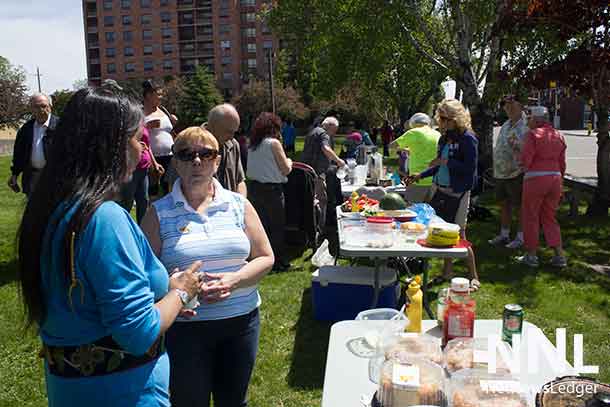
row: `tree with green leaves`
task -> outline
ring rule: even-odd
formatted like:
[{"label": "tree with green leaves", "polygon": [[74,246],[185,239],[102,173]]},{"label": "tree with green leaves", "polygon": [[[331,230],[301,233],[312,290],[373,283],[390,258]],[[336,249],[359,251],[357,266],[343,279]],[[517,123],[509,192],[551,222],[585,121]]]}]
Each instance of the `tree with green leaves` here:
[{"label": "tree with green leaves", "polygon": [[200,125],[206,121],[208,113],[215,105],[222,103],[223,99],[215,83],[214,77],[205,66],[199,65],[192,76],[185,81],[184,86],[184,94],[178,101],[178,108],[177,115],[181,123],[187,126],[196,126]]},{"label": "tree with green leaves", "polygon": [[597,161],[598,189],[593,203],[589,208],[589,214],[607,216],[610,205],[610,142],[608,116],[610,109],[610,6],[607,0],[514,0],[516,6],[520,7],[521,15],[518,19],[518,24],[524,32],[538,31],[553,35],[552,40],[546,42],[548,48],[563,50],[554,55],[555,59],[542,64],[530,59],[528,69],[523,71],[519,79],[539,89],[547,88],[549,83],[554,80],[559,86],[570,88],[587,100],[592,100],[594,109],[598,117],[598,126],[597,142],[598,146]]},{"label": "tree with green leaves", "polygon": [[[270,95],[267,82],[259,81],[251,81],[248,85],[243,88],[241,93],[232,100],[238,111],[242,120],[242,127],[249,128],[251,123],[257,118],[259,114],[265,111],[272,111]],[[285,120],[297,121],[308,117],[309,111],[302,102],[298,92],[291,87],[284,87],[280,85],[276,85],[275,89],[276,109],[277,114]]]},{"label": "tree with green leaves", "polygon": [[[437,96],[441,83],[447,76],[446,70],[422,59],[413,47],[398,37],[400,29],[393,17],[391,8],[376,0],[354,0],[347,2],[342,0],[312,1],[305,5],[297,0],[284,0],[269,11],[269,22],[288,42],[296,60],[295,86],[303,92],[305,101],[327,108],[332,105],[342,105],[351,100],[357,100],[367,105],[361,109],[369,121],[380,121],[385,119],[406,121],[411,114],[424,109],[432,97]],[[360,115],[350,107],[352,114]],[[354,95],[348,95],[351,89]]]},{"label": "tree with green leaves", "polygon": [[74,92],[67,89],[57,90],[49,96],[52,98],[52,113],[57,116],[61,117],[65,107],[72,96]]},{"label": "tree with green leaves", "polygon": [[9,60],[0,55],[0,129],[6,127],[16,128],[20,126],[23,120],[29,112],[26,79],[25,71],[20,67],[16,67],[10,64]]}]

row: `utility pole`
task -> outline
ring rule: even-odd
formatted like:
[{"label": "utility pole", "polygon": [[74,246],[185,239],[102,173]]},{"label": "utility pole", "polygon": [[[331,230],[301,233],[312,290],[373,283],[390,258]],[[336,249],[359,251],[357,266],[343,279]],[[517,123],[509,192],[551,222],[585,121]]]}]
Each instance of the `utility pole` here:
[{"label": "utility pole", "polygon": [[269,88],[272,107],[272,111],[275,115],[276,111],[276,105],[274,88],[273,73],[273,52],[272,48],[268,48],[268,62]]},{"label": "utility pole", "polygon": [[40,79],[41,75],[40,74],[39,68],[37,65],[37,74],[36,72],[38,87],[38,91],[40,94],[41,90],[41,83]]}]

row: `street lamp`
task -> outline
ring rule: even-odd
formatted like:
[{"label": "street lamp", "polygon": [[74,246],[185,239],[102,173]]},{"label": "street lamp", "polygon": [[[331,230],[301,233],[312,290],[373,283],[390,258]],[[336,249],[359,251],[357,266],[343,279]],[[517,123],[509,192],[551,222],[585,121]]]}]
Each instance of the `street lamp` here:
[{"label": "street lamp", "polygon": [[270,96],[272,108],[272,111],[275,115],[276,111],[276,107],[274,87],[273,72],[273,51],[272,47],[267,49],[268,65],[269,87]]}]

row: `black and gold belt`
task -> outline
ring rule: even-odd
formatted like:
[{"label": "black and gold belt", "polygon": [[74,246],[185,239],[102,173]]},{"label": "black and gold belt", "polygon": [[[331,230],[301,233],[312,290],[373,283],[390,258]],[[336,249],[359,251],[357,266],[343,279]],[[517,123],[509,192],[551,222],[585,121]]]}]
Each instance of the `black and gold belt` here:
[{"label": "black and gold belt", "polygon": [[44,344],[39,355],[48,361],[49,372],[54,375],[69,378],[98,376],[110,374],[134,368],[145,364],[158,358],[165,350],[164,336],[162,334],[145,354],[136,356],[122,349],[111,336],[104,337],[90,344],[71,346],[55,346]]}]

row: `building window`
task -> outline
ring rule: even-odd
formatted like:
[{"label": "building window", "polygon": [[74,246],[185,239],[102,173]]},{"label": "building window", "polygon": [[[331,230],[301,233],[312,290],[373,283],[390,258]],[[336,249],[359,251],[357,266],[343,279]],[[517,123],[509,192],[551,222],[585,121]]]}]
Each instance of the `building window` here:
[{"label": "building window", "polygon": [[245,28],[247,29],[242,29],[242,35],[251,38],[256,37],[256,29],[254,28]]},{"label": "building window", "polygon": [[151,0],[141,0],[140,3],[142,8],[147,8],[151,7]]},{"label": "building window", "polygon": [[115,57],[116,53],[115,48],[106,48],[106,57],[111,58]]},{"label": "building window", "polygon": [[112,16],[104,16],[104,26],[106,27],[110,27],[114,26],[114,17]]},{"label": "building window", "polygon": [[269,49],[273,48],[273,41],[269,40],[265,40],[263,43],[263,48],[265,49]]},{"label": "building window", "polygon": [[147,45],[143,47],[143,54],[146,55],[152,55],[153,51],[153,46],[149,45]]},{"label": "building window", "polygon": [[141,24],[144,25],[148,25],[152,23],[152,15],[148,14],[146,14],[141,16]]},{"label": "building window", "polygon": [[234,75],[230,72],[223,72],[222,77],[225,80],[232,80],[233,76]]},{"label": "building window", "polygon": [[135,71],[135,63],[126,63],[125,66],[125,72],[130,73]]},{"label": "building window", "polygon": [[256,21],[256,14],[252,12],[247,12],[249,13],[242,13],[241,15],[241,19],[242,23],[251,23]]},{"label": "building window", "polygon": [[167,23],[171,22],[171,13],[169,12],[164,11],[160,13],[161,21],[163,23]]},{"label": "building window", "polygon": [[170,4],[170,0],[160,0],[160,6],[168,6]]},{"label": "building window", "polygon": [[147,29],[142,31],[142,36],[143,40],[150,40],[153,38],[153,34],[152,30]]},{"label": "building window", "polygon": [[221,24],[219,28],[219,32],[225,34],[227,34],[231,32],[231,25],[227,24]]},{"label": "building window", "polygon": [[111,43],[115,41],[115,33],[113,32],[105,32],[105,38],[106,42]]},{"label": "building window", "polygon": [[171,38],[172,36],[172,32],[171,28],[162,28],[162,38]]},{"label": "building window", "polygon": [[262,26],[262,33],[265,34],[270,34],[271,32],[270,27],[269,29],[268,25],[263,23]]},{"label": "building window", "polygon": [[113,1],[111,0],[104,0],[103,5],[103,9],[106,10],[110,10],[112,9]]},{"label": "building window", "polygon": [[255,43],[248,43],[247,46],[247,52],[250,53],[256,53],[257,48]]},{"label": "building window", "polygon": [[124,50],[124,56],[134,56],[134,48],[132,47],[125,47]]},{"label": "building window", "polygon": [[240,0],[240,5],[243,6],[255,6],[256,4],[256,0]]},{"label": "building window", "polygon": [[144,71],[152,71],[154,70],[154,66],[152,61],[144,61],[143,64]]},{"label": "building window", "polygon": [[229,56],[226,56],[221,58],[221,64],[223,65],[227,65],[231,64],[232,60],[233,59]]},{"label": "building window", "polygon": [[223,49],[229,49],[231,46],[231,41],[229,40],[222,40],[220,43],[220,47]]},{"label": "building window", "polygon": [[257,67],[257,60],[255,59],[249,59],[248,58],[247,63],[248,68],[252,69]]},{"label": "building window", "polygon": [[163,44],[162,48],[163,52],[163,54],[168,55],[166,54],[171,54],[173,51],[173,45],[171,44]]},{"label": "building window", "polygon": [[124,31],[123,34],[123,40],[126,41],[132,41],[133,39],[133,32],[131,31]]},{"label": "building window", "polygon": [[131,0],[121,0],[121,8],[124,9],[130,9],[131,7]]},{"label": "building window", "polygon": [[172,60],[164,60],[163,63],[163,69],[166,70],[172,70],[173,68],[173,64]]},{"label": "building window", "polygon": [[116,64],[114,63],[109,63],[107,66],[107,73],[112,74],[112,73],[116,73]]},{"label": "building window", "polygon": [[132,23],[132,16],[128,15],[123,15],[122,18],[122,24],[125,25],[131,25]]}]

